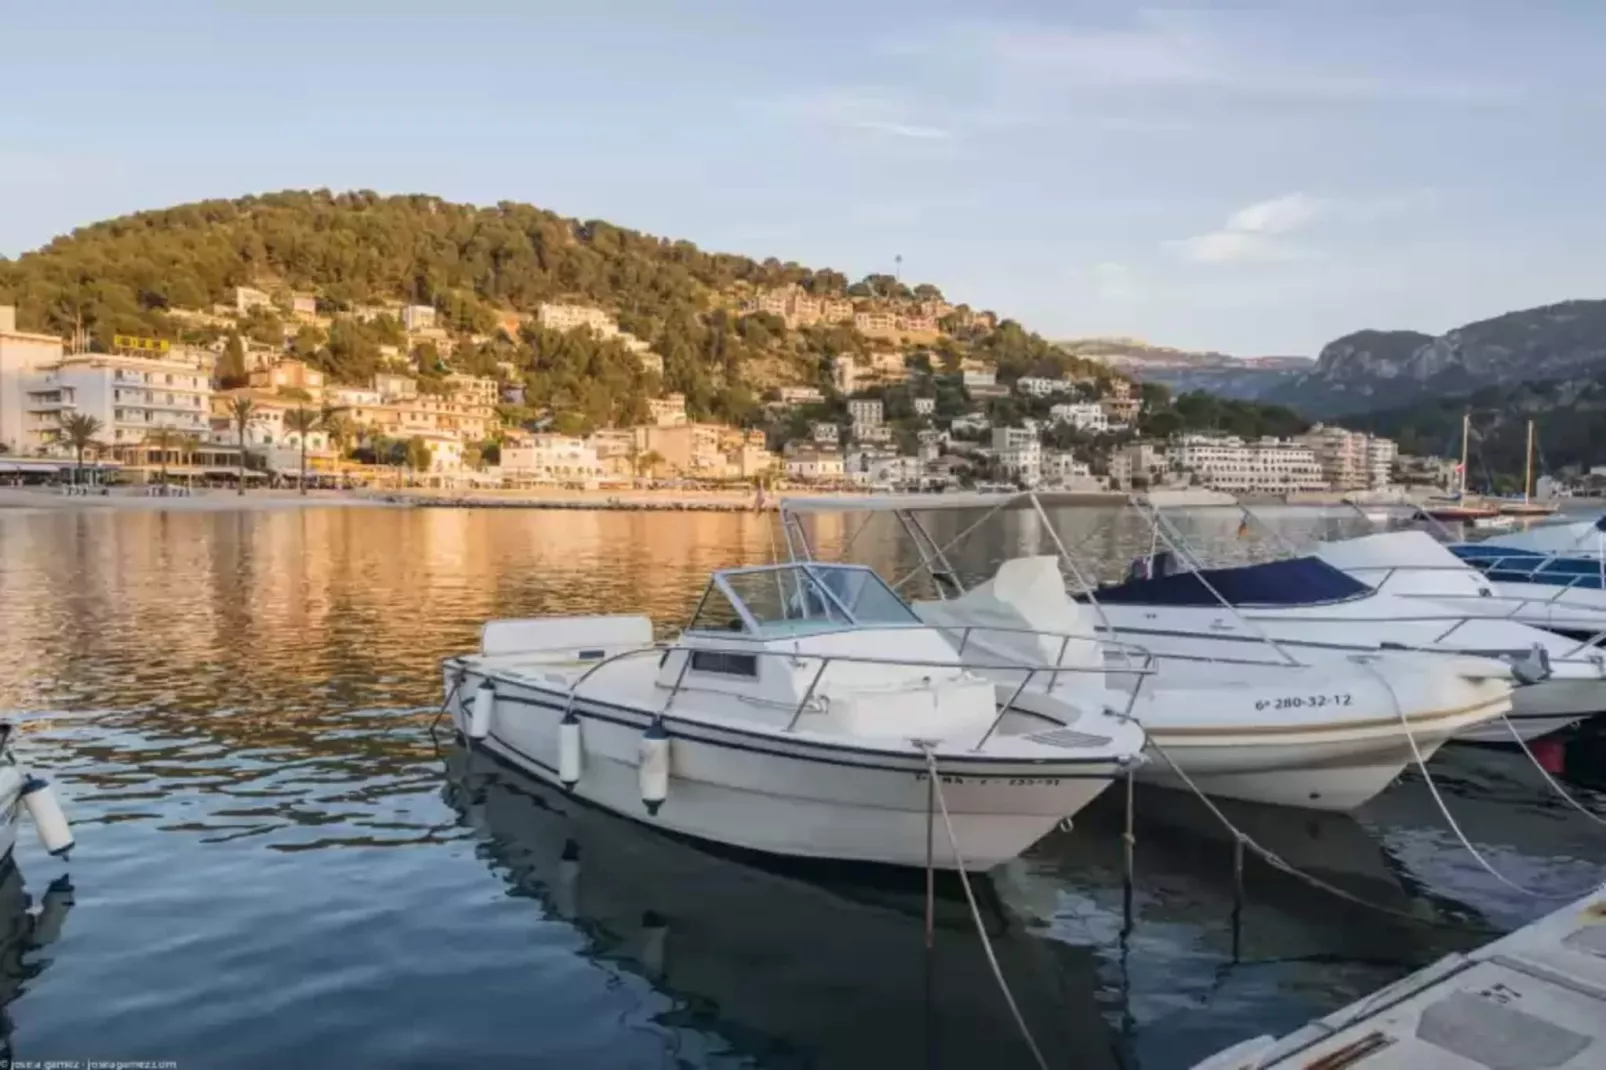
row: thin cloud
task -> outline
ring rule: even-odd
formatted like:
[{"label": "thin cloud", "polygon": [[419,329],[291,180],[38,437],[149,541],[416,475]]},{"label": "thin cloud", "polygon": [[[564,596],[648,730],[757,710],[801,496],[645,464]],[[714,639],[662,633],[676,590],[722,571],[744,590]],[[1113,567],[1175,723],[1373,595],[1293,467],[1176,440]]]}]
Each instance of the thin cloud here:
[{"label": "thin cloud", "polygon": [[1247,205],[1232,213],[1222,228],[1170,244],[1185,260],[1205,264],[1218,264],[1258,260],[1287,259],[1300,254],[1296,248],[1281,239],[1308,226],[1328,210],[1328,203],[1301,191]]},{"label": "thin cloud", "polygon": [[791,95],[777,100],[761,102],[763,106],[796,121],[828,127],[866,132],[905,140],[938,141],[951,138],[954,132],[948,127],[921,121],[913,113],[913,108],[898,95],[878,90],[850,89],[829,89],[821,91]]},{"label": "thin cloud", "polygon": [[1491,104],[1512,102],[1527,95],[1520,87],[1455,77],[1440,78],[1413,72],[1404,75],[1361,68],[1335,69],[1306,57],[1281,58],[1228,29],[1226,19],[1145,11],[1122,27],[990,21],[955,22],[923,37],[887,43],[882,50],[893,57],[936,65],[952,75],[979,79],[994,102],[1017,108],[1039,108],[1044,100],[1072,102],[1083,92],[1206,92],[1308,102],[1370,102],[1401,101],[1448,104]]}]

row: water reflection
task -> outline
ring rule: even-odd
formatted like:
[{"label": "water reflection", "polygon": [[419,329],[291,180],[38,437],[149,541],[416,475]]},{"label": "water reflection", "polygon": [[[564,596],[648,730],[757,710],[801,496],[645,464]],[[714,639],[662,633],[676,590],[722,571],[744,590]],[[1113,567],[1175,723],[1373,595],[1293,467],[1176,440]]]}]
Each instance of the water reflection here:
[{"label": "water reflection", "polygon": [[[516,896],[528,896],[585,935],[587,958],[646,978],[676,1001],[658,1024],[717,1034],[769,1067],[1030,1066],[1032,1062],[987,966],[968,908],[956,884],[941,882],[932,954],[924,953],[924,894],[921,878],[816,864],[778,863],[681,841],[586,805],[488,757],[455,749],[448,755],[447,801],[481,837],[485,853]],[[1087,952],[1026,934],[996,903],[989,903],[985,918],[998,960],[1037,1039],[1055,1065],[1116,1066],[1115,1056],[1093,1005],[1092,960]]]},{"label": "water reflection", "polygon": [[57,877],[44,891],[35,910],[32,896],[25,889],[20,869],[9,856],[0,867],[0,1059],[12,1066],[12,1038],[16,1028],[7,1009],[50,964],[51,960],[40,955],[41,950],[53,944],[60,938],[68,914],[74,906],[74,888],[68,876]]},{"label": "water reflection", "polygon": [[[506,771],[454,768],[446,778],[427,729],[440,700],[437,659],[473,646],[485,618],[571,612],[646,612],[667,632],[683,620],[711,568],[773,559],[773,518],[753,515],[312,510],[236,513],[54,511],[0,516],[0,704],[21,727],[18,750],[60,784],[80,839],[72,870],[85,889],[59,959],[15,1005],[19,1057],[79,1058],[88,1030],[118,1056],[210,1065],[462,1065],[531,1058],[574,1065],[851,1066],[873,1051],[882,1065],[1026,1065],[955,889],[945,887],[927,998],[921,888],[792,872],[691,848],[594,811],[580,811]],[[986,918],[1032,1028],[1060,1066],[1181,1067],[1243,1035],[1292,1028],[1381,986],[1470,938],[1350,907],[1250,859],[1240,889],[1230,841],[1187,796],[1140,790],[1133,925],[1125,928],[1121,798],[1113,793],[992,880]],[[1352,819],[1233,806],[1233,819],[1292,863],[1414,918],[1511,927],[1551,907],[1498,886],[1459,849],[1422,783],[1409,777]],[[1521,756],[1445,749],[1433,766],[1465,831],[1525,884],[1569,888],[1601,858],[1606,834],[1553,801]],[[839,516],[813,518],[810,537],[822,557],[845,546],[891,576],[916,564],[895,524]],[[1081,509],[1053,515],[1067,541],[1117,575],[1151,535],[1109,512]],[[1041,521],[1026,519],[954,556],[962,574],[987,575],[1004,557],[1045,548]],[[0,943],[9,978],[44,964],[26,942]],[[975,518],[934,512],[926,523],[945,542]],[[18,919],[12,873],[0,887],[1,918]],[[1606,768],[1601,745],[1568,775]]]}]

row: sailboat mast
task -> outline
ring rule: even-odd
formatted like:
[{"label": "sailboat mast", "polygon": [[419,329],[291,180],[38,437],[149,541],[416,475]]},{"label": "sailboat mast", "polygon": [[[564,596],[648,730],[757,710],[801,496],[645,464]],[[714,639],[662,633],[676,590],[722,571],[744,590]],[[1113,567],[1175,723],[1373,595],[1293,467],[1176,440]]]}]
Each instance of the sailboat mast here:
[{"label": "sailboat mast", "polygon": [[1527,449],[1524,474],[1524,503],[1529,503],[1532,487],[1532,473],[1534,446],[1534,422],[1530,419],[1527,423]]},{"label": "sailboat mast", "polygon": [[1470,410],[1463,413],[1463,442],[1461,456],[1461,472],[1459,486],[1459,496],[1465,498],[1468,484],[1468,457],[1470,433]]}]

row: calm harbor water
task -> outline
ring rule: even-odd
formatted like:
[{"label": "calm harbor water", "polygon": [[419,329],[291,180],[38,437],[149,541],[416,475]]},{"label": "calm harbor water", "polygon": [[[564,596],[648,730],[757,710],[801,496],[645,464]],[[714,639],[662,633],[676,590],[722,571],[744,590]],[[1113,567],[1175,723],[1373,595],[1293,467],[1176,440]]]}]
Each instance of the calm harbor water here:
[{"label": "calm harbor water", "polygon": [[[180,1067],[467,1066],[498,1058],[559,1067],[1026,1067],[1030,1060],[993,983],[958,889],[943,887],[934,951],[925,953],[921,881],[768,864],[688,845],[568,800],[511,770],[431,740],[440,656],[472,647],[487,617],[600,611],[649,612],[668,632],[685,616],[711,569],[773,556],[772,520],[750,515],[311,509],[300,512],[0,512],[0,704],[24,727],[19,752],[61,784],[80,843],[69,865],[44,856],[25,827],[16,868],[0,876],[0,1027],[16,1060],[174,1060]],[[1134,923],[1124,927],[1120,801],[1110,797],[987,882],[986,921],[1027,1020],[1055,1066],[1177,1068],[1254,1032],[1289,1030],[1479,937],[1431,920],[1508,930],[1559,904],[1503,889],[1458,848],[1420,780],[1407,778],[1354,818],[1233,807],[1233,818],[1292,863],[1423,922],[1408,923],[1342,903],[1251,861],[1238,896],[1230,844],[1191,798],[1140,790]],[[1456,747],[1434,764],[1462,826],[1496,864],[1526,883],[1567,895],[1602,877],[1606,833],[1556,802],[1520,754]],[[815,545],[899,571],[892,533],[821,518]],[[1095,515],[1065,517],[1072,538],[1112,570],[1149,536]],[[1005,534],[956,563],[974,573],[1042,536],[1030,517],[1015,517]],[[932,523],[954,535],[965,521],[945,515]],[[1587,779],[1589,755],[1577,753],[1572,772]]]}]

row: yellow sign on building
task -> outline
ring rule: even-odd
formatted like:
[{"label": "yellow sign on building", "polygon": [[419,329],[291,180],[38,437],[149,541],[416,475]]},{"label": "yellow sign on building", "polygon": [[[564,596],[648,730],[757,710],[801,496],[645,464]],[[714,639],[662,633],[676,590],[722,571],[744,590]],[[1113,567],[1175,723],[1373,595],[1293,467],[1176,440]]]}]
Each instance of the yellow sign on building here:
[{"label": "yellow sign on building", "polygon": [[113,339],[113,349],[155,353],[167,353],[171,347],[171,343],[167,340],[163,340],[133,336],[115,335]]}]

